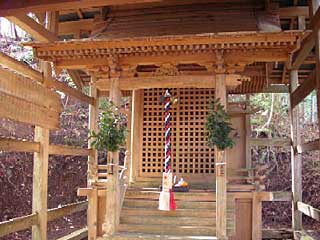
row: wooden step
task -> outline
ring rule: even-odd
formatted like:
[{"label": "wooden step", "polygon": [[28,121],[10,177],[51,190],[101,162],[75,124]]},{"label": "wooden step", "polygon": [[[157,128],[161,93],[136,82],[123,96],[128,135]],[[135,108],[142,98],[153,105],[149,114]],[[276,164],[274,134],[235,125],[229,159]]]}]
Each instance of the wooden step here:
[{"label": "wooden step", "polygon": [[[161,211],[156,208],[133,208],[123,207],[121,211],[121,216],[155,216],[176,217],[188,217],[209,218],[215,218],[216,214],[215,210],[211,209],[203,209],[200,211],[196,211],[193,209],[178,209],[175,211]],[[227,213],[231,215],[232,216],[234,216],[234,209],[227,208]]]},{"label": "wooden step", "polygon": [[191,236],[183,235],[179,236],[175,235],[167,235],[153,234],[139,233],[135,233],[121,232],[119,233],[118,233],[113,237],[109,239],[107,238],[102,239],[105,240],[187,240],[185,239],[192,240],[217,240],[217,238],[213,236]]},{"label": "wooden step", "polygon": [[[159,202],[156,200],[151,201],[149,200],[139,200],[125,199],[123,205],[124,207],[139,208],[149,208],[158,209]],[[215,209],[215,203],[211,202],[186,202],[180,201],[182,202],[176,202],[178,210],[179,209]]]},{"label": "wooden step", "polygon": [[[170,225],[174,227],[177,226],[181,225],[192,226],[215,226],[216,222],[215,218],[209,218],[187,217],[176,217],[154,216],[143,216],[145,217],[137,216],[121,216],[120,219],[120,223],[123,224],[143,224],[147,226],[148,225]],[[227,221],[231,229],[233,223],[232,219],[228,219]]]},{"label": "wooden step", "polygon": [[[209,202],[203,201],[205,202],[200,201],[196,202],[180,201],[176,201],[177,209],[211,209],[215,210],[216,208],[216,203],[214,202]],[[159,204],[158,200],[154,200],[142,199],[138,200],[132,199],[127,199],[127,197],[124,201],[123,205],[124,207],[137,208],[150,208],[157,209]],[[233,208],[233,204],[231,202],[228,206],[228,208]]]},{"label": "wooden step", "polygon": [[164,225],[156,225],[134,224],[120,224],[119,227],[119,231],[122,232],[131,232],[140,233],[159,234],[180,235],[199,236],[203,235],[208,236],[214,236],[216,232],[216,231],[215,227],[209,226],[211,227],[205,226],[186,226],[182,225],[178,226]]},{"label": "wooden step", "polygon": [[[215,201],[215,193],[211,192],[189,192],[183,193],[179,192],[175,192],[174,195],[175,200],[178,201]],[[124,196],[128,199],[149,199],[158,200],[159,198],[160,192],[158,191],[134,191],[130,190],[126,192],[126,196]]]}]

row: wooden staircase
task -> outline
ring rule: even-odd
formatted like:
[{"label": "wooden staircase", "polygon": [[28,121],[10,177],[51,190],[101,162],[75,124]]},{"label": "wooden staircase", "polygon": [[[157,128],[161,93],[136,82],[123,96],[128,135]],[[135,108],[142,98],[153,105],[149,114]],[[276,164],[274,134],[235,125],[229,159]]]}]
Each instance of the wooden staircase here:
[{"label": "wooden staircase", "polygon": [[[112,239],[120,240],[131,239],[181,239],[207,239],[215,239],[216,230],[215,225],[216,208],[215,199],[215,193],[203,190],[194,190],[187,193],[175,193],[175,197],[177,205],[177,210],[168,212],[158,210],[158,205],[159,191],[155,189],[132,188],[127,190],[125,198],[121,212],[119,229],[117,234]],[[228,217],[228,235],[233,236],[235,229],[235,212],[234,203],[228,201],[227,219]]]}]

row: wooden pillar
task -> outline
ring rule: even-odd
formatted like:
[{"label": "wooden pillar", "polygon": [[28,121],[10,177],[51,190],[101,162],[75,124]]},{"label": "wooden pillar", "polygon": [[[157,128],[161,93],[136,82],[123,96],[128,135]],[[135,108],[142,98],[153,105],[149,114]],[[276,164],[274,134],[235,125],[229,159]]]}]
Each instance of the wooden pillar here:
[{"label": "wooden pillar", "polygon": [[129,97],[128,109],[127,118],[127,130],[126,149],[126,153],[124,165],[126,169],[125,176],[126,176],[125,181],[126,184],[128,184],[130,180],[131,166],[131,135],[132,109],[132,97]]},{"label": "wooden pillar", "polygon": [[[98,197],[97,190],[94,186],[88,197],[87,221],[88,231],[88,240],[95,240],[97,236],[97,231],[98,207],[97,209],[98,201]],[[88,160],[87,183],[88,187],[92,187],[94,183],[98,180],[97,172],[98,172],[97,168],[98,152],[97,150],[92,148],[91,143],[92,145],[92,139],[89,139],[87,147],[91,149]],[[88,128],[90,132],[98,130],[98,104],[99,106],[98,93],[96,87],[90,85],[89,91],[89,95],[94,98],[93,104],[89,106],[89,119]]]},{"label": "wooden pillar", "polygon": [[[92,86],[90,86],[89,91],[89,95],[94,98],[93,104],[91,105],[90,103],[89,108],[89,119],[88,128],[90,132],[99,130],[98,129],[98,109],[99,105],[98,94],[96,87]],[[92,186],[93,183],[97,181],[97,165],[98,153],[96,149],[92,149],[89,156],[88,157],[88,164],[87,183],[88,187]],[[91,144],[92,144],[93,139],[89,139],[88,144],[88,148],[92,148]]]},{"label": "wooden pillar", "polygon": [[[251,123],[250,118],[251,118],[250,114],[246,114],[245,117],[245,122],[246,140],[246,167],[248,168],[252,168],[252,164],[251,149],[250,141],[251,135]],[[250,96],[248,93],[246,96],[246,100],[247,102],[246,107],[249,108],[250,106]],[[252,175],[251,171],[250,173],[249,171],[250,176]]]},{"label": "wooden pillar", "polygon": [[[104,225],[105,236],[110,236],[114,235],[117,229],[119,213],[120,196],[119,181],[119,172],[118,168],[119,164],[119,151],[113,152],[108,153],[108,162],[109,166],[107,179],[108,179],[107,187],[106,206],[105,224]],[[119,84],[119,77],[115,77],[110,79],[111,80],[110,95],[110,99],[119,110],[120,106],[121,94]]]},{"label": "wooden pillar", "polygon": [[316,84],[317,102],[317,107],[318,121],[318,125],[320,129],[320,29],[314,29],[315,41],[315,48],[316,66]]},{"label": "wooden pillar", "polygon": [[[215,157],[216,180],[216,217],[217,239],[227,239],[227,181],[226,177],[227,177],[226,155],[226,151],[221,151],[215,148],[215,153],[216,159]],[[220,102],[226,109],[227,103],[226,80],[226,74],[217,74],[216,79],[215,98],[220,98]]]},{"label": "wooden pillar", "polygon": [[[32,240],[47,240],[47,219],[48,191],[48,172],[49,150],[49,130],[41,127],[35,126],[34,137],[35,142],[39,142],[40,146],[40,153],[34,153],[33,172],[33,187],[32,208],[32,212],[38,214],[38,224],[32,226]],[[55,32],[57,24],[57,18],[55,19],[52,18],[52,13],[48,12],[46,14],[46,28],[50,31]],[[42,61],[39,63],[45,77],[49,79],[52,77],[52,72],[51,63]]]},{"label": "wooden pillar", "polygon": [[[297,202],[302,200],[302,181],[301,158],[301,154],[296,154],[294,149],[300,142],[299,120],[299,116],[298,105],[294,109],[290,106],[291,130],[291,137],[292,141],[291,152],[291,162],[292,186],[293,197],[292,206],[292,226],[294,231],[298,231],[302,229],[302,216],[301,212],[297,208]],[[298,84],[298,70],[290,70],[290,88],[291,94],[297,88]]]},{"label": "wooden pillar", "polygon": [[252,239],[255,240],[261,240],[262,238],[262,203],[260,195],[259,197],[259,192],[253,192],[252,209]]},{"label": "wooden pillar", "polygon": [[143,90],[134,90],[132,96],[132,111],[131,132],[131,157],[130,178],[130,182],[135,182],[139,172],[139,167],[138,169],[140,159],[142,156],[142,132],[143,110]]},{"label": "wooden pillar", "polygon": [[90,192],[88,196],[88,204],[87,215],[88,235],[88,240],[94,240],[97,238],[98,212],[98,190],[95,186]]},{"label": "wooden pillar", "polygon": [[47,240],[47,215],[48,185],[48,161],[49,155],[48,151],[49,145],[49,130],[39,127],[35,127],[35,135],[34,140],[40,144],[40,152],[34,154],[33,181],[33,191],[32,208],[32,212],[38,214],[38,224],[32,226],[32,240]]}]

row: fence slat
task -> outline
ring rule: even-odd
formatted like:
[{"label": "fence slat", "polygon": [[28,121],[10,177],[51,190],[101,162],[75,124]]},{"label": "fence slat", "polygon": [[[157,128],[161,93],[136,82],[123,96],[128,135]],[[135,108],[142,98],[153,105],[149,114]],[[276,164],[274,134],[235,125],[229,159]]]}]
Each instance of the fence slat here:
[{"label": "fence slat", "polygon": [[4,138],[0,138],[0,151],[4,151],[21,152],[39,152],[40,150],[40,145],[38,142],[34,142],[21,140],[12,139]]},{"label": "fence slat", "polygon": [[88,203],[87,201],[83,201],[81,202],[75,203],[64,205],[64,206],[48,210],[48,221],[50,221],[54,220],[58,218],[65,217],[63,216],[69,215],[76,212],[82,211],[87,209]]},{"label": "fence slat", "polygon": [[76,147],[63,145],[50,145],[49,148],[49,154],[54,155],[63,155],[80,156],[89,156],[90,153],[90,149]]},{"label": "fence slat", "polygon": [[33,214],[25,216],[11,219],[10,220],[3,222],[0,223],[0,237],[4,236],[11,233],[27,229],[36,224],[37,222],[37,214]]},{"label": "fence slat", "polygon": [[297,206],[299,211],[300,211],[306,215],[318,221],[320,221],[320,210],[313,207],[309,205],[299,201],[298,203],[297,201]]}]

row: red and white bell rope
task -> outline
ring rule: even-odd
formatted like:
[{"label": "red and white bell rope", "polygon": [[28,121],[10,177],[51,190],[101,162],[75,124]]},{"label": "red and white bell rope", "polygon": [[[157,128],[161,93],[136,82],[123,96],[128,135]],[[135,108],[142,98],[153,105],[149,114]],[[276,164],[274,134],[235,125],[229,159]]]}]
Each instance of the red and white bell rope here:
[{"label": "red and white bell rope", "polygon": [[170,122],[171,118],[170,114],[171,100],[171,96],[169,90],[166,90],[166,92],[164,98],[165,106],[164,108],[165,112],[164,116],[165,124],[165,166],[163,175],[162,188],[159,199],[159,210],[169,211],[172,210],[176,210],[176,205],[172,188],[172,182],[171,159],[171,133]]}]

